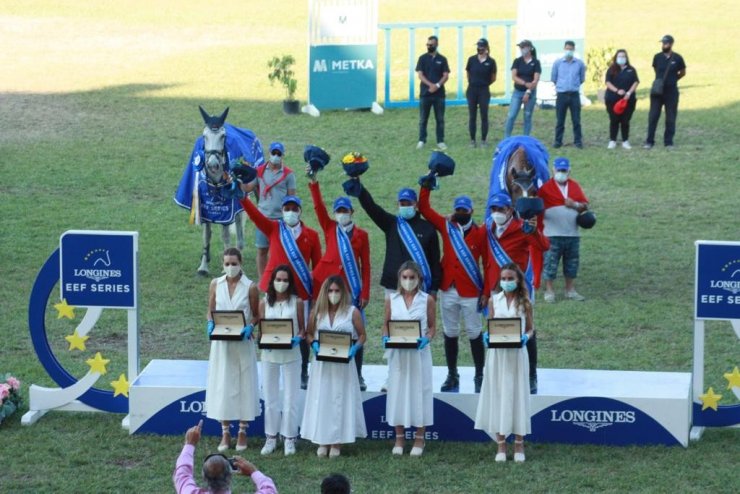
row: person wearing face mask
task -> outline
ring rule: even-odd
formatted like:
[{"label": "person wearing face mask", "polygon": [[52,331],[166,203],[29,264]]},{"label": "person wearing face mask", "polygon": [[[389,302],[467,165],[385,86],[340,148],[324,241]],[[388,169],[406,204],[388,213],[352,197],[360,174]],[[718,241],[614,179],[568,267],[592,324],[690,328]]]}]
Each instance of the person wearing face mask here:
[{"label": "person wearing face mask", "polygon": [[[341,363],[315,360],[312,364],[312,373],[307,392],[303,418],[301,426],[301,437],[319,445],[317,456],[339,457],[341,444],[354,443],[357,437],[366,437],[367,434],[356,365]],[[363,320],[359,310],[352,304],[351,296],[342,277],[337,275],[331,275],[324,282],[311,312],[307,329],[307,341],[317,355],[320,349],[319,331],[337,331],[351,334],[353,343],[349,351],[350,359],[355,358],[358,351],[364,345],[366,338]]]},{"label": "person wearing face mask", "polygon": [[450,70],[447,59],[437,51],[439,39],[435,36],[430,36],[427,41],[427,53],[421,55],[417,60],[416,70],[420,83],[420,97],[419,139],[417,149],[423,148],[427,139],[427,127],[430,111],[433,107],[435,119],[437,147],[441,150],[448,148],[444,142],[445,84],[449,77]]},{"label": "person wearing face mask", "polygon": [[485,306],[487,299],[483,293],[483,279],[479,265],[486,266],[488,250],[485,227],[477,225],[473,220],[473,201],[466,195],[459,196],[453,200],[453,214],[448,217],[443,216],[433,209],[430,203],[431,190],[422,186],[419,197],[419,211],[435,228],[442,238],[442,278],[439,295],[441,313],[444,335],[445,356],[448,369],[448,375],[441,388],[441,392],[459,392],[459,375],[457,367],[458,355],[458,339],[463,322],[470,345],[475,368],[474,385],[475,393],[479,392],[482,381],[484,360],[484,350],[481,333],[482,323],[479,309]]},{"label": "person wearing face mask", "polygon": [[[246,192],[254,191],[258,199],[258,209],[266,217],[274,220],[282,218],[282,202],[285,197],[296,195],[296,178],[292,170],[284,164],[285,147],[281,142],[272,142],[269,147],[270,155],[267,161],[257,168],[257,178],[242,188]],[[268,236],[258,229],[255,233],[255,245],[257,249],[256,264],[258,277],[262,277],[264,271],[267,264],[268,255],[270,244]]]},{"label": "person wearing face mask", "polygon": [[407,261],[400,266],[397,276],[397,289],[385,301],[385,313],[382,339],[384,346],[389,336],[389,320],[420,321],[421,336],[418,340],[416,349],[388,349],[388,358],[390,374],[386,404],[386,422],[395,428],[395,443],[392,451],[392,455],[403,455],[405,443],[405,429],[415,427],[413,447],[410,452],[411,456],[422,456],[425,445],[425,431],[427,426],[433,425],[433,398],[431,342],[436,332],[436,307],[435,300],[423,291],[421,282],[422,274],[420,267],[412,261]]},{"label": "person wearing face mask", "polygon": [[[259,304],[259,319],[289,319],[293,321],[294,335],[292,349],[264,349],[261,353],[262,388],[265,405],[265,416],[264,425],[266,441],[261,451],[261,455],[269,455],[276,449],[278,433],[284,438],[284,455],[288,456],[296,453],[296,442],[300,420],[299,411],[300,403],[299,399],[301,363],[301,354],[298,347],[300,342],[305,341],[304,310],[304,303],[297,295],[297,289],[292,270],[287,264],[275,266],[270,275],[264,298]],[[281,382],[283,394],[280,396]]]},{"label": "person wearing face mask", "polygon": [[510,102],[509,111],[505,125],[505,139],[512,135],[514,123],[522,106],[524,106],[524,118],[523,135],[530,135],[532,128],[532,116],[536,102],[536,90],[542,70],[540,63],[536,56],[536,51],[531,41],[524,40],[517,45],[520,49],[522,55],[515,59],[511,67],[512,77],[514,88]]},{"label": "person wearing face mask", "polygon": [[259,294],[256,286],[241,270],[242,255],[237,248],[227,248],[223,254],[224,275],[211,281],[209,289],[207,320],[207,331],[210,335],[214,328],[212,310],[235,310],[243,312],[247,323],[242,333],[242,341],[211,341],[206,389],[206,416],[222,423],[222,438],[217,451],[224,451],[231,447],[230,422],[236,420],[240,421],[236,446],[237,452],[247,449],[247,423],[254,420],[261,412],[260,408],[256,350],[252,336],[254,327],[258,319],[258,306]]},{"label": "person wearing face mask", "polygon": [[[635,94],[639,81],[636,69],[630,65],[627,51],[619,48],[615,54],[606,75],[607,92],[605,96],[605,102],[610,121],[608,149],[616,149],[618,132],[621,127],[622,141],[622,148],[627,149],[632,149],[629,140],[630,121],[635,109],[637,99]],[[615,105],[621,100],[627,101],[627,105],[620,114],[615,111]]]},{"label": "person wearing face mask", "polygon": [[[527,376],[529,367],[528,352],[523,349],[529,340],[534,337],[533,320],[533,311],[523,273],[517,264],[512,263],[502,266],[498,283],[499,291],[491,296],[489,304],[489,317],[493,319],[500,318],[517,318],[521,320],[522,348],[489,348],[487,352],[484,379],[476,414],[474,427],[495,435],[498,448],[495,457],[495,462],[505,462],[507,458],[506,438],[514,433],[514,462],[525,462],[524,445],[524,436],[531,433],[530,402],[530,393],[527,384]],[[484,338],[487,348],[489,335],[486,331]]]},{"label": "person wearing face mask", "polygon": [[565,280],[565,298],[570,300],[581,301],[586,299],[576,291],[574,285],[578,270],[579,264],[580,233],[576,221],[579,214],[587,210],[589,206],[589,201],[578,182],[570,178],[571,168],[570,161],[562,156],[554,159],[554,177],[547,181],[538,191],[538,197],[543,199],[545,209],[544,214],[544,233],[550,241],[550,247],[544,257],[544,268],[542,276],[545,281],[545,289],[544,300],[549,303],[555,302],[553,283],[556,277],[558,266],[561,256],[563,260],[563,272]]},{"label": "person wearing face mask", "polygon": [[[318,263],[321,257],[321,245],[318,232],[304,224],[301,220],[302,207],[300,198],[294,196],[285,196],[282,201],[282,219],[274,220],[267,217],[247,198],[241,200],[244,210],[255,225],[265,236],[269,241],[268,262],[262,274],[259,285],[260,290],[266,292],[272,272],[276,266],[286,264],[290,266],[293,274],[297,280],[297,294],[304,302],[305,317],[307,318],[310,302],[313,297],[313,280],[311,271]],[[309,349],[305,342],[301,342],[301,353],[303,357],[302,376],[302,386],[304,390],[307,385]]]},{"label": "person wearing face mask", "polygon": [[654,56],[652,64],[656,79],[662,79],[662,94],[654,94],[651,90],[647,137],[643,148],[650,149],[655,145],[655,135],[663,106],[666,114],[664,138],[664,145],[668,148],[672,148],[678,109],[679,93],[677,82],[686,75],[686,67],[683,57],[673,51],[674,38],[670,35],[665,35],[660,41],[662,45],[662,50]]},{"label": "person wearing face mask", "polygon": [[[513,262],[525,273],[530,261],[530,248],[544,252],[550,248],[550,242],[548,238],[537,226],[537,217],[526,221],[515,217],[510,196],[503,194],[497,194],[490,198],[488,204],[491,218],[487,223],[486,234],[489,246],[488,257],[489,261],[485,269],[484,282],[484,294],[488,297],[495,288],[500,276],[502,267]],[[530,390],[534,395],[537,391],[537,344],[536,331],[533,331],[532,338],[527,342],[530,370]],[[532,279],[525,279],[528,289],[534,291]]]},{"label": "person wearing face mask", "polygon": [[556,126],[553,147],[558,148],[562,146],[565,127],[565,120],[568,109],[570,112],[573,126],[574,144],[579,149],[583,147],[582,134],[580,116],[581,109],[580,94],[580,87],[585,81],[586,67],[582,60],[575,56],[575,43],[569,40],[564,43],[564,56],[554,63],[551,73],[551,81],[555,84],[556,92]]},{"label": "person wearing face mask", "polygon": [[481,147],[486,147],[489,124],[489,102],[491,97],[490,86],[496,81],[497,70],[496,61],[489,54],[490,50],[488,40],[482,37],[476,44],[477,53],[469,58],[466,65],[466,71],[468,83],[466,94],[469,116],[469,130],[471,141],[471,147],[476,148],[476,129],[478,108],[480,108],[481,120]]},{"label": "person wearing face mask", "polygon": [[[313,270],[314,284],[319,287],[330,275],[341,275],[349,285],[352,304],[362,313],[369,302],[371,271],[369,237],[367,231],[357,226],[354,222],[352,202],[349,197],[339,197],[333,203],[334,219],[330,217],[322,197],[317,174],[309,174],[309,186],[317,219],[323,231],[326,246],[324,254]],[[366,385],[362,376],[363,349],[361,346],[355,358],[361,391],[366,391]]]}]

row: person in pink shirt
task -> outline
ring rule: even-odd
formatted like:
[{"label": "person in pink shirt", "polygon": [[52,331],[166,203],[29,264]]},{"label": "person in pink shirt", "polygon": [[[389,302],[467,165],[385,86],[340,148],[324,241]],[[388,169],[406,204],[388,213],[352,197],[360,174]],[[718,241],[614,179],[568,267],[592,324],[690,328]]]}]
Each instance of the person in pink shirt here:
[{"label": "person in pink shirt", "polygon": [[231,494],[232,462],[235,469],[234,473],[249,476],[256,486],[255,494],[277,494],[277,489],[272,479],[262,473],[250,462],[238,456],[231,461],[221,454],[213,454],[206,457],[203,464],[202,471],[203,477],[208,485],[207,489],[198,487],[193,475],[194,454],[196,446],[200,439],[203,420],[199,420],[198,425],[192,427],[185,433],[185,443],[176,463],[175,469],[173,473],[173,481],[177,494]]}]

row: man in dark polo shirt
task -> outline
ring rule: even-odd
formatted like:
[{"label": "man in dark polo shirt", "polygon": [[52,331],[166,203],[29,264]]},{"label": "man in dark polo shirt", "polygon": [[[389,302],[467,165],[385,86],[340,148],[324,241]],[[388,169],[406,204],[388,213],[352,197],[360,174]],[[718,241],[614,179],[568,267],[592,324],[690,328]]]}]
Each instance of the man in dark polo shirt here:
[{"label": "man in dark polo shirt", "polygon": [[644,149],[651,149],[655,143],[655,135],[662,109],[664,105],[666,117],[665,121],[664,144],[667,148],[672,148],[676,121],[679,96],[677,81],[686,75],[686,66],[682,56],[672,50],[674,39],[671,35],[666,35],[661,39],[662,51],[654,56],[652,66],[655,72],[655,77],[664,79],[662,95],[655,95],[651,94],[647,137],[644,145]]},{"label": "man in dark polo shirt", "polygon": [[444,142],[445,83],[448,79],[450,70],[447,59],[437,52],[438,40],[437,36],[430,36],[427,41],[427,53],[420,56],[417,63],[416,69],[420,82],[420,108],[419,131],[419,141],[416,149],[421,149],[425,145],[427,137],[427,127],[430,111],[433,107],[435,113],[437,146],[441,151],[447,148]]},{"label": "man in dark polo shirt", "polygon": [[489,111],[489,103],[491,95],[489,87],[496,80],[497,70],[496,61],[489,54],[490,48],[487,39],[481,37],[476,44],[477,53],[468,59],[465,70],[467,74],[468,86],[466,92],[469,114],[469,130],[471,141],[471,147],[476,147],[476,135],[477,111],[480,107],[481,119],[481,146],[486,148],[489,123],[488,117]]}]

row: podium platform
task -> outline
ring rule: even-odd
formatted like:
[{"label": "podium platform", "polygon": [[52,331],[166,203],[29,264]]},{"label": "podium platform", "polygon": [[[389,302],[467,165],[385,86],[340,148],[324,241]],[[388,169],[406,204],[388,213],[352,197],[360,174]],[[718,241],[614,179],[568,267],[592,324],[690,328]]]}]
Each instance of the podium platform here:
[{"label": "podium platform", "polygon": [[[691,414],[691,373],[555,369],[538,369],[539,393],[531,396],[532,432],[529,441],[622,445],[643,444],[688,445]],[[129,433],[182,434],[200,419],[204,419],[204,434],[221,435],[220,423],[205,418],[205,391],[208,362],[188,360],[152,360],[132,384],[129,393]],[[427,440],[490,441],[491,437],[484,432],[473,428],[478,399],[474,391],[472,367],[460,367],[460,393],[438,393],[447,373],[446,367],[433,367],[435,426],[427,427]],[[387,374],[387,367],[378,365],[365,365],[362,372],[369,389],[363,395],[363,404],[369,439],[388,439],[393,437],[392,427],[385,423],[385,393],[379,392]],[[258,417],[250,426],[249,436],[261,436],[264,432],[263,417]]]}]

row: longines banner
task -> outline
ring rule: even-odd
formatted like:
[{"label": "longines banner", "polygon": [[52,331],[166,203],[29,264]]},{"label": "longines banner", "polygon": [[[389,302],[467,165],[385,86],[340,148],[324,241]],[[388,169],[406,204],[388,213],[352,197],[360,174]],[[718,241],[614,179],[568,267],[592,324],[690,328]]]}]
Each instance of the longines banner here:
[{"label": "longines banner", "polygon": [[370,108],[376,100],[377,74],[377,0],[310,0],[309,5],[309,36],[310,40],[309,55],[309,103],[320,110]]},{"label": "longines banner", "polygon": [[740,320],[740,242],[698,241],[696,245],[697,252],[695,294],[695,318],[702,319]]}]

